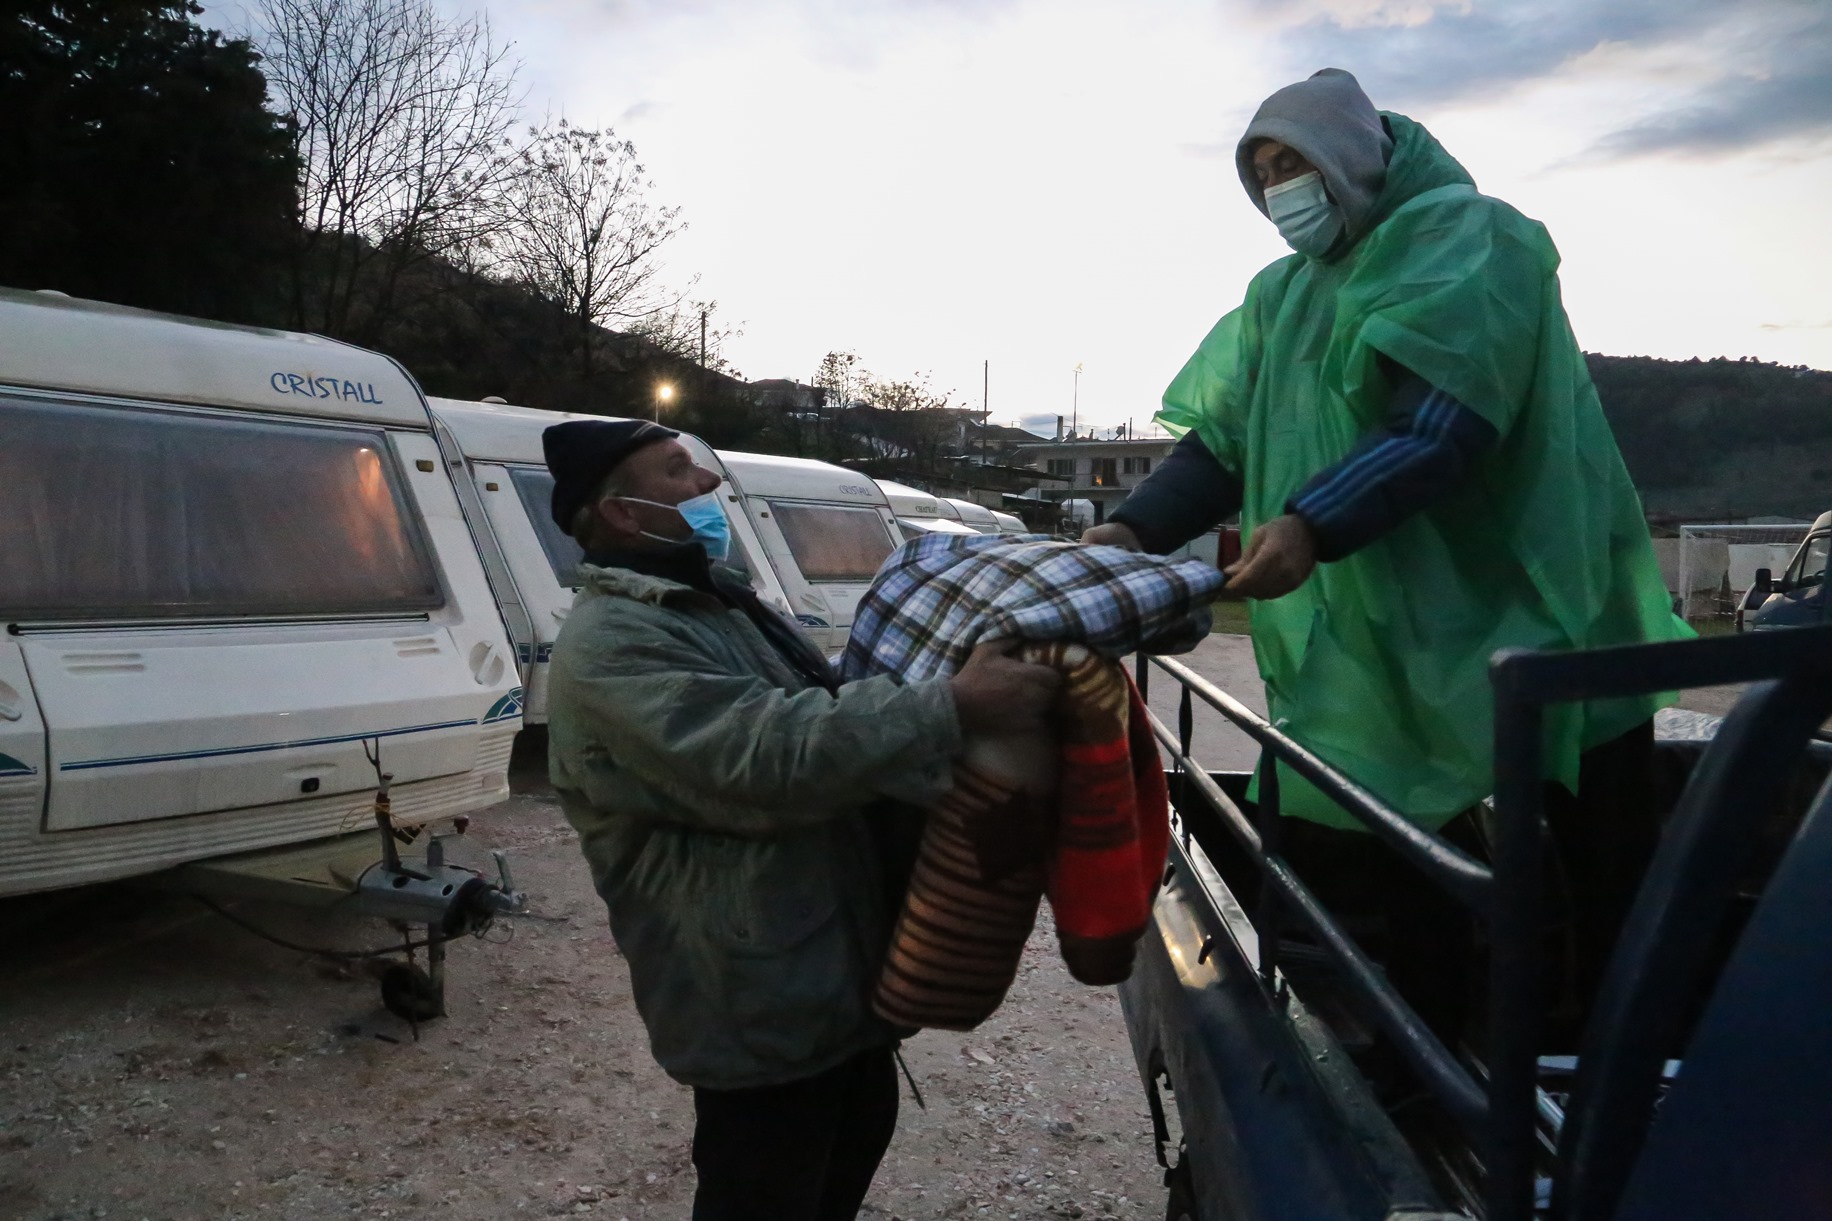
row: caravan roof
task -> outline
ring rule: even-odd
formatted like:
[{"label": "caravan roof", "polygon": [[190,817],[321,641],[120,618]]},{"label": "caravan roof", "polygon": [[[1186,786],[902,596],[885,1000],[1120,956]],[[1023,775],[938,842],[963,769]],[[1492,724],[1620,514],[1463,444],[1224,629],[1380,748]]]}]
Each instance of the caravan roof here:
[{"label": "caravan roof", "polygon": [[905,528],[906,537],[917,537],[909,531],[935,533],[974,534],[979,533],[943,511],[946,507],[933,495],[893,481],[877,480],[878,485],[886,496],[899,524]]},{"label": "caravan roof", "polygon": [[466,457],[478,460],[545,465],[540,432],[544,427],[570,420],[602,418],[574,413],[548,411],[512,405],[470,401],[428,396],[429,404],[450,429]]},{"label": "caravan roof", "polygon": [[[617,421],[624,418],[554,411],[513,405],[429,397],[429,404],[450,429],[467,459],[546,466],[541,437],[545,427],[568,421],[585,420]],[[678,437],[699,465],[723,476],[724,469],[710,448],[696,436],[682,432]]]},{"label": "caravan roof", "polygon": [[29,387],[425,428],[430,425],[420,390],[404,369],[390,358],[319,336],[217,323],[44,293],[0,288],[0,382]]},{"label": "caravan roof", "polygon": [[844,502],[889,507],[885,495],[872,479],[855,471],[817,460],[720,450],[717,454],[734,486],[742,495],[767,498]]},{"label": "caravan roof", "polygon": [[942,516],[937,496],[900,483],[881,479],[876,481],[880,489],[884,492],[893,511],[898,517],[927,518]]}]

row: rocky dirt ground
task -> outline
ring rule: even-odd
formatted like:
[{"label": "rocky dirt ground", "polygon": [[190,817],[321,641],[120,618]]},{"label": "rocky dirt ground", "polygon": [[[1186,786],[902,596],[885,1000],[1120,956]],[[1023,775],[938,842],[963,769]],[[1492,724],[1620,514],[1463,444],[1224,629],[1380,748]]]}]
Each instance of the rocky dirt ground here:
[{"label": "rocky dirt ground", "polygon": [[[687,1218],[692,1191],[690,1095],[654,1067],[628,996],[627,978],[569,831],[536,769],[520,770],[517,797],[475,822],[452,856],[481,866],[490,847],[506,847],[537,914],[452,947],[447,1019],[414,1030],[381,1008],[373,977],[261,941],[187,899],[120,885],[0,902],[0,1218],[495,1217],[593,1214],[609,1218]],[[905,1048],[928,1109],[908,1102],[864,1215],[883,1218],[1141,1218],[1162,1216],[1163,1191],[1115,993],[1076,986],[1062,968],[1046,923],[1032,940],[1015,987],[1000,1014],[972,1034],[922,1033]],[[386,927],[243,902],[236,914],[295,941],[349,949],[386,941]],[[1217,635],[1189,659],[1196,669],[1240,694],[1257,693],[1247,641]],[[1227,768],[1251,765],[1244,737],[1200,718],[1197,754]],[[1165,682],[1151,698],[1161,715],[1175,715]]]},{"label": "rocky dirt ground", "polygon": [[[114,885],[0,906],[0,1218],[499,1217],[570,1215],[684,1220],[690,1214],[692,1097],[655,1068],[630,1001],[626,976],[569,829],[536,775],[518,774],[519,796],[474,823],[452,858],[484,865],[488,847],[506,847],[537,914],[451,948],[447,1019],[414,1030],[381,1008],[374,979],[261,941],[188,900]],[[1005,1007],[971,1035],[924,1032],[905,1047],[928,1109],[904,1101],[898,1132],[863,1215],[884,1218],[1137,1218],[1162,1216],[1162,1186],[1115,992],[1078,986],[1064,972],[1046,923],[1033,939]],[[352,949],[387,940],[386,926],[242,902],[235,913],[291,940]]]}]

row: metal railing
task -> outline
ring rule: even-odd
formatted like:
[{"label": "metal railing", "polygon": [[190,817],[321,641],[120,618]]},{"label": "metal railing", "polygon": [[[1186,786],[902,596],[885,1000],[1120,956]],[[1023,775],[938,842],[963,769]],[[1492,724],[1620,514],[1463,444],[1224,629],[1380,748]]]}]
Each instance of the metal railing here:
[{"label": "metal railing", "polygon": [[[1574,1094],[1559,1136],[1554,1203],[1556,1214],[1583,1221],[1607,1217],[1639,1151],[1667,1047],[1640,1032],[1681,1009],[1677,997],[1695,978],[1726,875],[1744,858],[1727,843],[1787,774],[1785,762],[1803,755],[1815,729],[1832,709],[1832,627],[1568,653],[1502,652],[1490,664],[1495,693],[1495,829],[1492,866],[1423,829],[1237,700],[1175,660],[1140,656],[1136,675],[1143,696],[1154,666],[1180,684],[1177,731],[1151,715],[1153,728],[1189,793],[1197,794],[1250,857],[1261,877],[1261,901],[1254,915],[1262,975],[1275,987],[1280,926],[1292,920],[1307,928],[1370,1008],[1378,1027],[1471,1138],[1484,1168],[1481,1196],[1488,1221],[1527,1221],[1535,1215],[1536,1120],[1545,1102],[1537,1081],[1543,975],[1544,775],[1542,749],[1543,710],[1551,704],[1765,680],[1728,717],[1686,790],[1617,953],[1588,1031]],[[1291,868],[1281,853],[1277,762],[1301,776],[1487,925],[1489,942],[1487,1062],[1473,1072],[1437,1037]],[[1189,754],[1197,699],[1218,712],[1262,747],[1257,804],[1251,819]]]}]

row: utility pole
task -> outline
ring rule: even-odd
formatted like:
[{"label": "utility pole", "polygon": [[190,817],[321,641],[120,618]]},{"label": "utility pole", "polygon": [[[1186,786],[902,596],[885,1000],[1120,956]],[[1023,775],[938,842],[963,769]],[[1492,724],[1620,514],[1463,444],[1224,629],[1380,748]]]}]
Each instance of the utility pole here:
[{"label": "utility pole", "polygon": [[1079,361],[1074,368],[1074,388],[1072,402],[1072,413],[1071,436],[1074,437],[1078,432],[1078,397],[1079,377],[1082,371],[1082,365]]},{"label": "utility pole", "polygon": [[989,359],[984,359],[983,364],[983,374],[981,454],[982,458],[982,469],[987,465],[987,432],[989,424]]},{"label": "utility pole", "polygon": [[704,370],[707,366],[707,323],[708,311],[702,307],[700,311],[700,364]]}]

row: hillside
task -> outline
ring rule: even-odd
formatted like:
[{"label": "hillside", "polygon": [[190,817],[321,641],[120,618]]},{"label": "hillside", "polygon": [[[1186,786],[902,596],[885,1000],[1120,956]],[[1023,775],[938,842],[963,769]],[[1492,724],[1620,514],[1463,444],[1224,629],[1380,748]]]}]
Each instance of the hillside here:
[{"label": "hillside", "polygon": [[1680,361],[1587,354],[1590,371],[1630,472],[1651,518],[1730,519],[1772,514],[1810,518],[1832,507],[1832,373],[1726,358]]}]

